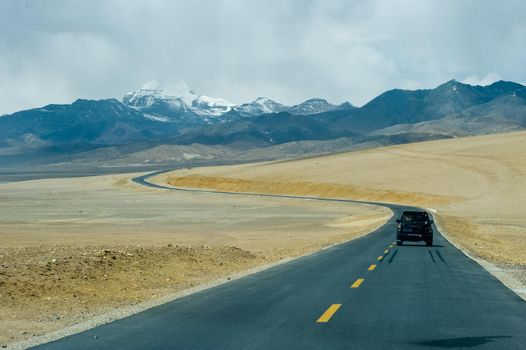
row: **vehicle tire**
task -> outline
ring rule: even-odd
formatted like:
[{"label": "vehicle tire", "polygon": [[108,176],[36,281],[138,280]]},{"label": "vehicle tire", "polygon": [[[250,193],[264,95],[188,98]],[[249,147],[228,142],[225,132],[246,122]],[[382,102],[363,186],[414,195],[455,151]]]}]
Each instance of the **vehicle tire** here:
[{"label": "vehicle tire", "polygon": [[401,246],[403,243],[403,241],[399,240],[397,240],[396,243],[397,246]]},{"label": "vehicle tire", "polygon": [[426,246],[432,246],[433,245],[433,241],[432,240],[428,240],[427,242],[426,240]]}]

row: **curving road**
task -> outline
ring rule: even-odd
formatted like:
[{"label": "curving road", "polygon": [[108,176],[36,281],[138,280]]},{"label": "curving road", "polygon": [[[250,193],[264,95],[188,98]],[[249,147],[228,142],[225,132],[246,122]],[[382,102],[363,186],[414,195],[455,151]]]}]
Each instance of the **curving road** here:
[{"label": "curving road", "polygon": [[[174,301],[108,324],[37,347],[41,349],[338,349],[526,349],[526,303],[487,272],[444,239],[435,227],[434,247],[417,244],[398,247],[393,244],[395,236],[395,217],[382,227],[369,235],[269,269]],[[148,178],[157,175],[160,171],[134,178],[135,182],[147,186],[181,191],[217,193],[223,195],[234,193],[170,188],[149,183]],[[348,200],[253,194],[243,194],[251,195],[345,202],[355,202]],[[392,209],[397,217],[406,207],[382,203]]]}]

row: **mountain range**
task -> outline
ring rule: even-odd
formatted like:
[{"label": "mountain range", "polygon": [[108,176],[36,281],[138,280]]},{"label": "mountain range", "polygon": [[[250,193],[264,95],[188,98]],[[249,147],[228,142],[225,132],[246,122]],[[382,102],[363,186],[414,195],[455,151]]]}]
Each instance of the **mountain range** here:
[{"label": "mountain range", "polygon": [[[121,101],[115,99],[89,100],[80,99],[70,104],[53,104],[0,117],[0,161],[11,164],[19,159],[47,159],[53,163],[60,156],[70,155],[67,159],[75,159],[75,154],[95,152],[99,155],[108,147],[119,148],[119,155],[152,149],[158,150],[160,145],[169,145],[163,157],[169,160],[170,149],[200,145],[207,146],[210,154],[217,153],[209,147],[225,147],[236,152],[260,149],[257,154],[264,154],[266,150],[274,155],[260,158],[276,158],[288,156],[274,146],[294,143],[295,156],[299,146],[308,143],[308,153],[316,153],[315,142],[322,143],[324,152],[329,144],[335,144],[333,151],[365,144],[370,146],[439,138],[483,134],[526,128],[526,87],[518,83],[499,81],[487,86],[474,86],[451,80],[433,89],[409,90],[397,89],[386,91],[358,109],[350,103],[332,104],[322,98],[313,98],[295,106],[287,106],[265,97],[260,97],[251,102],[240,104],[199,94],[183,83],[167,87],[158,81],[147,83],[137,90],[126,94]],[[201,146],[199,156],[207,158]],[[280,150],[291,149],[290,147],[279,147]]]}]

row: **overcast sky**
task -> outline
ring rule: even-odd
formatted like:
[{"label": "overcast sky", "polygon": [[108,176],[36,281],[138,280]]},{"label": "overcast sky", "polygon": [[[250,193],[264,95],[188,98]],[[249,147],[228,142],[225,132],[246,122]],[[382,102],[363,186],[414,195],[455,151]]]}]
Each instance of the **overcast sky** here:
[{"label": "overcast sky", "polygon": [[487,84],[499,79],[526,82],[526,1],[444,1],[396,1],[392,0],[360,1],[299,0],[191,1],[110,1],[56,1],[0,0],[0,114],[52,103],[69,103],[78,98],[118,98],[155,78],[174,83],[182,79],[200,93],[241,103],[262,95],[290,105],[312,97],[323,97],[334,103],[349,101],[356,105],[362,105],[383,91],[394,88],[431,88],[453,78],[475,84]]}]

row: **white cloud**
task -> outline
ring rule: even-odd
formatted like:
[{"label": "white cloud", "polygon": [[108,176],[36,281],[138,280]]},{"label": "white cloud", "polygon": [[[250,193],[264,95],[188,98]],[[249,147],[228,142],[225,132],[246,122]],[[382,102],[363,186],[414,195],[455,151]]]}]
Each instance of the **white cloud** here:
[{"label": "white cloud", "polygon": [[489,85],[497,81],[501,80],[501,78],[498,74],[494,73],[489,73],[484,76],[480,79],[477,75],[473,75],[465,78],[462,82],[468,84],[476,86],[477,85],[484,86]]},{"label": "white cloud", "polygon": [[490,1],[400,0],[345,1],[341,0],[269,0],[179,1],[157,0],[148,1],[96,0],[81,2],[66,2],[59,0],[5,0],[0,3],[0,114],[51,103],[66,103],[78,98],[119,98],[125,93],[157,77],[167,82],[183,79],[199,92],[237,102],[244,102],[263,95],[291,105],[316,96],[338,103],[349,99],[353,104],[361,105],[385,90],[393,88],[430,88],[453,78],[466,78],[474,84],[490,81],[489,72],[511,81],[526,81],[526,51],[523,44],[526,40],[526,1],[512,0],[503,3]]}]

